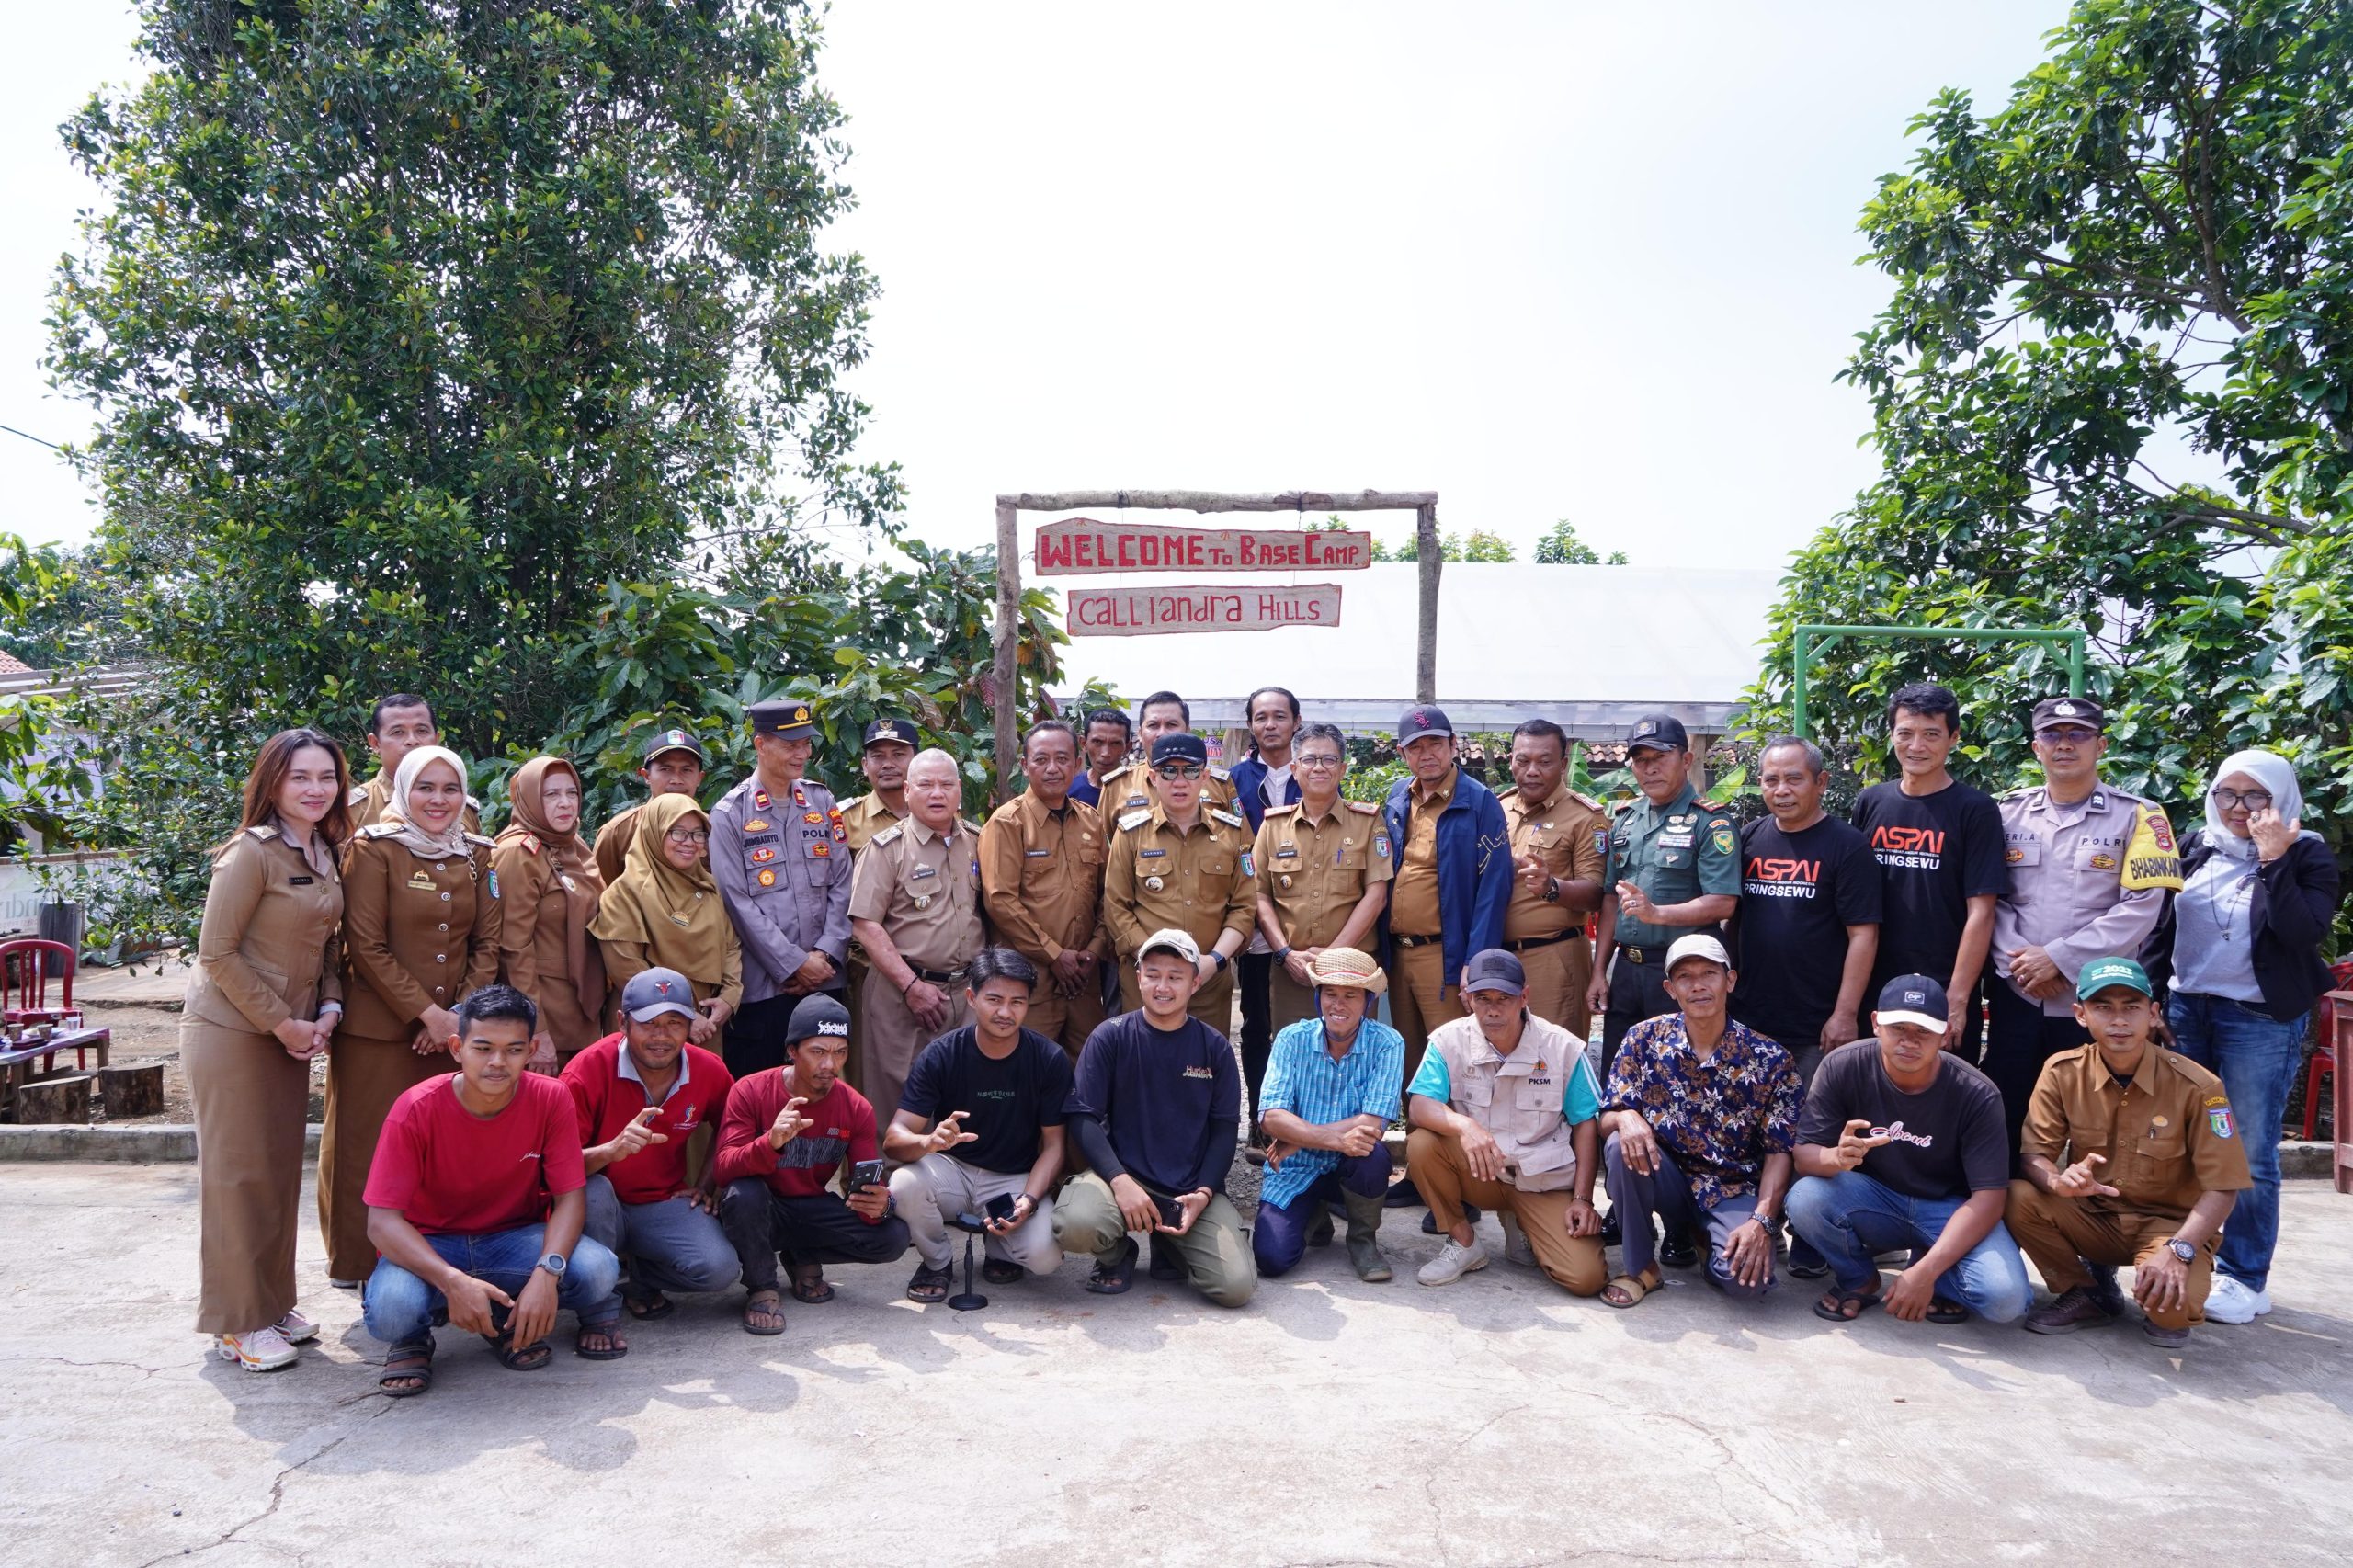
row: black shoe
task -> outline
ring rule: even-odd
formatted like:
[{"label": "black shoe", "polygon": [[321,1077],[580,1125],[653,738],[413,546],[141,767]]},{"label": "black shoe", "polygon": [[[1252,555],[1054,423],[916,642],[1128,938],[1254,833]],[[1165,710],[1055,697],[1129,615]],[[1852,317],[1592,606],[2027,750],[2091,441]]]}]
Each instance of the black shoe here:
[{"label": "black shoe", "polygon": [[[1425,1215],[1420,1227],[1422,1233],[1435,1235],[1441,1233],[1432,1211]],[[1464,1221],[1475,1226],[1482,1217],[1482,1211],[1472,1205],[1467,1203],[1463,1205]]]},{"label": "black shoe", "polygon": [[1132,1273],[1138,1252],[1137,1244],[1131,1237],[1122,1237],[1119,1257],[1111,1264],[1107,1265],[1098,1260],[1092,1268],[1084,1287],[1087,1291],[1099,1294],[1123,1293],[1131,1288]]},{"label": "black shoe", "polygon": [[1697,1250],[1687,1231],[1678,1226],[1671,1229],[1659,1248],[1658,1258],[1663,1267],[1683,1269],[1694,1267],[1698,1261]]},{"label": "black shoe", "polygon": [[1154,1280],[1171,1281],[1182,1279],[1187,1276],[1181,1255],[1173,1244],[1164,1244],[1158,1234],[1152,1236],[1148,1277]]},{"label": "black shoe", "polygon": [[2119,1282],[2117,1267],[2106,1265],[2089,1265],[2089,1271],[2094,1280],[2089,1291],[2097,1304],[2111,1317],[2122,1316],[2125,1312],[2125,1297]]},{"label": "black shoe", "polygon": [[1606,1247],[1621,1246],[1623,1240],[1621,1216],[1614,1209],[1604,1217],[1598,1240]]},{"label": "black shoe", "polygon": [[1386,1190],[1382,1199],[1384,1208],[1408,1208],[1424,1206],[1425,1200],[1409,1176],[1392,1182]]}]

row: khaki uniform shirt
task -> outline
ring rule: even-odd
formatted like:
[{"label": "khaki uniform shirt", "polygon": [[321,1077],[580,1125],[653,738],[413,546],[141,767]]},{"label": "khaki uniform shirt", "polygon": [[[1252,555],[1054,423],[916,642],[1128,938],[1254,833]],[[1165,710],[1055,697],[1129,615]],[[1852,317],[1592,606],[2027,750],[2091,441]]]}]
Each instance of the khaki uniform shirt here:
[{"label": "khaki uniform shirt", "polygon": [[[392,776],[381,770],[364,785],[354,788],[347,799],[354,832],[379,823],[389,801]],[[480,833],[479,802],[470,795],[466,799],[463,813],[463,826],[470,833]]]},{"label": "khaki uniform shirt", "polygon": [[1304,802],[1267,807],[1256,841],[1255,858],[1262,892],[1274,906],[1289,945],[1299,949],[1331,946],[1369,889],[1392,881],[1393,858],[1379,804],[1342,800],[1319,820],[1310,820]]},{"label": "khaki uniform shirt", "polygon": [[907,812],[892,812],[877,794],[868,793],[842,802],[839,809],[843,825],[847,834],[847,845],[853,857],[862,852],[877,834],[894,824],[906,820]]},{"label": "khaki uniform shirt", "polygon": [[2011,890],[1996,903],[1991,957],[1994,969],[2006,983],[2014,949],[2028,945],[2042,947],[2067,983],[2063,994],[2038,1004],[2047,1017],[2072,1017],[2074,986],[2082,964],[2099,957],[2137,955],[2164,912],[2165,889],[2124,890],[2121,867],[2143,801],[2101,784],[2085,800],[2069,806],[2055,805],[2041,787],[2013,792],[1999,801]]},{"label": "khaki uniform shirt", "polygon": [[1543,801],[1529,802],[1515,785],[1498,793],[1504,810],[1515,868],[1514,892],[1506,916],[1505,939],[1517,940],[1552,937],[1574,927],[1581,929],[1586,917],[1571,914],[1563,903],[1529,892],[1517,877],[1517,864],[1533,854],[1563,883],[1575,880],[1601,881],[1608,833],[1600,803],[1563,785]]},{"label": "khaki uniform shirt", "polygon": [[909,966],[939,973],[959,971],[976,955],[986,940],[981,908],[977,825],[960,819],[947,835],[938,835],[912,816],[877,833],[855,862],[848,909],[849,917],[880,923]]},{"label": "khaki uniform shirt", "polygon": [[1110,837],[1105,873],[1104,919],[1121,963],[1131,962],[1153,932],[1172,927],[1187,930],[1207,954],[1221,931],[1230,929],[1245,937],[1256,926],[1256,884],[1252,839],[1243,817],[1224,809],[1202,809],[1191,832],[1180,832],[1156,801],[1120,815]]},{"label": "khaki uniform shirt", "polygon": [[1084,802],[1070,800],[1059,814],[1046,807],[1034,794],[1026,791],[995,810],[980,834],[980,867],[986,913],[998,938],[1043,968],[1069,949],[1091,949],[1108,962],[1111,957],[1110,940],[1101,920],[1106,846],[1099,813]]},{"label": "khaki uniform shirt", "polygon": [[627,852],[634,838],[637,814],[643,809],[642,802],[623,809],[598,829],[594,835],[592,856],[604,884],[609,885],[618,881],[625,869]]},{"label": "khaki uniform shirt", "polygon": [[1398,863],[1391,893],[1390,924],[1393,935],[1413,937],[1438,936],[1442,929],[1437,864],[1437,827],[1440,816],[1451,800],[1461,771],[1451,769],[1441,785],[1427,789],[1417,780],[1410,786],[1405,843],[1398,846]]},{"label": "khaki uniform shirt", "polygon": [[567,937],[570,903],[581,901],[586,923],[592,922],[604,882],[593,868],[560,872],[550,863],[538,837],[528,834],[498,843],[492,861],[500,878],[502,979],[531,998],[540,1008],[540,1028],[552,1038],[559,1051],[577,1051],[601,1036],[601,1000],[583,1010],[577,998],[584,980],[591,995],[601,999],[607,989],[599,939],[585,936],[583,961],[591,971],[585,978],[574,976]]},{"label": "khaki uniform shirt", "polygon": [[[1472,1016],[1454,1019],[1430,1031],[1427,1050],[1441,1058],[1448,1081],[1448,1103],[1452,1109],[1476,1122],[1495,1138],[1505,1163],[1505,1181],[1516,1189],[1533,1193],[1571,1188],[1576,1176],[1574,1129],[1567,1117],[1572,1108],[1585,1109],[1588,1119],[1598,1111],[1582,1042],[1560,1026],[1529,1012],[1524,1019],[1522,1037],[1508,1057],[1494,1048]],[[1572,1108],[1570,1096],[1574,1074],[1586,1074],[1587,1091]]]},{"label": "khaki uniform shirt", "polygon": [[[1135,810],[1147,809],[1158,801],[1149,764],[1140,758],[1123,765],[1102,782],[1099,810],[1107,822]],[[1205,769],[1199,801],[1204,810],[1214,808],[1239,814],[1228,769],[1213,764]]]},{"label": "khaki uniform shirt", "polygon": [[2252,1184],[2244,1142],[2217,1076],[2179,1053],[2149,1045],[2129,1084],[2120,1086],[2096,1044],[2086,1044],[2056,1054],[2046,1062],[2029,1102],[2022,1131],[2021,1152],[2044,1157],[2063,1168],[2096,1152],[2106,1158],[2097,1179],[2120,1189],[2120,1197],[2078,1199],[2097,1207],[2181,1220],[2206,1191],[2246,1191]]},{"label": "khaki uniform shirt", "polygon": [[346,1032],[374,1040],[406,1040],[429,1006],[451,1009],[466,995],[494,980],[499,971],[502,908],[490,839],[468,834],[464,856],[423,859],[391,836],[397,830],[387,824],[362,830],[347,849],[343,870],[346,903],[344,940]]},{"label": "khaki uniform shirt", "polygon": [[337,874],[320,875],[280,831],[257,825],[238,835],[216,857],[205,904],[196,963],[184,994],[184,1015],[226,1028],[266,1035],[289,1018],[314,1019],[323,1005],[342,999],[340,931],[344,910],[343,884]]}]

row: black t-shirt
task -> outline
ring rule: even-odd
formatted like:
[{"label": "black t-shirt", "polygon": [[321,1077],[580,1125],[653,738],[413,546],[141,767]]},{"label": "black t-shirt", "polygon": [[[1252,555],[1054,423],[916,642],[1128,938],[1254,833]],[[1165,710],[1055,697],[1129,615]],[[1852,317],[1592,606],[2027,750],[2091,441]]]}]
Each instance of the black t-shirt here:
[{"label": "black t-shirt", "polygon": [[1861,833],[1845,823],[1827,816],[1796,834],[1784,833],[1770,817],[1750,823],[1742,832],[1742,887],[1738,915],[1737,982],[1729,1005],[1733,1017],[1795,1051],[1814,1045],[1836,1006],[1846,957],[1847,926],[1876,924],[1881,917],[1881,872]]},{"label": "black t-shirt", "polygon": [[1873,991],[1896,975],[1920,972],[1949,986],[1971,896],[2004,895],[2010,890],[1999,807],[1989,795],[1958,781],[1930,796],[1905,796],[1899,782],[1890,781],[1866,789],[1858,798],[1853,818],[1882,869],[1885,912],[1873,978]]},{"label": "black t-shirt", "polygon": [[988,1058],[978,1046],[976,1028],[969,1025],[932,1040],[920,1053],[908,1074],[899,1107],[935,1123],[958,1109],[970,1112],[960,1125],[977,1138],[950,1151],[952,1157],[1002,1175],[1026,1173],[1039,1157],[1040,1127],[1063,1125],[1071,1082],[1069,1060],[1058,1044],[1025,1028],[1014,1053],[1000,1061]]},{"label": "black t-shirt", "polygon": [[1867,1153],[1859,1170],[1897,1192],[1917,1199],[1959,1199],[1978,1191],[2007,1188],[2010,1157],[2001,1095],[1989,1077],[1948,1051],[1940,1053],[1940,1072],[1927,1089],[1916,1095],[1902,1093],[1887,1075],[1877,1039],[1867,1039],[1836,1049],[1817,1067],[1800,1120],[1799,1142],[1835,1149],[1848,1120],[1865,1119],[1873,1134],[1886,1133],[1892,1142]]},{"label": "black t-shirt", "polygon": [[1071,1115],[1100,1118],[1112,1154],[1128,1175],[1166,1193],[1204,1187],[1222,1192],[1235,1144],[1243,1089],[1235,1052],[1225,1036],[1188,1016],[1175,1030],[1158,1030],[1139,1009],[1109,1018],[1092,1031],[1080,1054],[1067,1107]]}]

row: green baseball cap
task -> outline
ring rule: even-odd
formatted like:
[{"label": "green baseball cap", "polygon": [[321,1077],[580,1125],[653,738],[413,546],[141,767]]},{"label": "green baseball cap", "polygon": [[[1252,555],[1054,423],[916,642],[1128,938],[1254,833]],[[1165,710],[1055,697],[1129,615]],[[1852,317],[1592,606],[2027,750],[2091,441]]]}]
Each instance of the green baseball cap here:
[{"label": "green baseball cap", "polygon": [[2096,960],[2085,965],[2080,972],[2076,993],[2078,1001],[2087,1000],[2098,992],[2111,986],[2122,985],[2152,997],[2154,994],[2152,984],[2143,966],[2134,960],[2119,956]]}]

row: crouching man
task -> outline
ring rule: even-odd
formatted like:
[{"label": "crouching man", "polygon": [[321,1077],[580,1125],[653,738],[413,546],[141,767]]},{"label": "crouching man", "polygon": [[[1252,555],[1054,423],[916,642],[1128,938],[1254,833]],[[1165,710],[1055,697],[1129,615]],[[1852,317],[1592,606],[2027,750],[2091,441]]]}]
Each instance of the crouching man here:
[{"label": "crouching man", "polygon": [[1408,1172],[1448,1240],[1416,1277],[1428,1287],[1450,1283],[1490,1261],[1463,1207],[1465,1200],[1515,1216],[1540,1267],[1572,1294],[1589,1298],[1602,1291],[1606,1275],[1599,1221],[1590,1198],[1599,1170],[1598,1090],[1581,1041],[1525,1006],[1525,971],[1516,955],[1491,948],[1470,958],[1461,991],[1472,1014],[1438,1027],[1409,1089]]},{"label": "crouching man", "polygon": [[2024,1179],[2010,1183],[2006,1223],[2058,1299],[2027,1315],[2027,1329],[2053,1335],[2109,1323],[2122,1304],[2104,1298],[2086,1265],[2133,1266],[2146,1337],[2166,1349],[2186,1346],[2191,1325],[2201,1321],[2223,1222],[2253,1178],[2220,1078],[2185,1056],[2157,1046],[2151,1034],[2158,1016],[2146,971],[2131,958],[2101,958],[2083,966],[2075,1014],[2094,1042],[2055,1054],[2044,1064],[2026,1114],[2021,1153]]},{"label": "crouching man", "polygon": [[1274,1039],[1259,1104],[1260,1126],[1267,1140],[1267,1168],[1252,1241],[1258,1272],[1278,1278],[1297,1265],[1307,1245],[1327,1244],[1333,1233],[1327,1206],[1342,1205],[1348,1218],[1347,1249],[1353,1270],[1365,1282],[1385,1282],[1394,1277],[1376,1241],[1393,1163],[1382,1138],[1398,1108],[1404,1041],[1396,1030],[1366,1015],[1373,997],[1387,988],[1386,974],[1369,955],[1348,947],[1326,947],[1306,963],[1318,1017],[1287,1025]]},{"label": "crouching man", "polygon": [[[738,1276],[737,1259],[717,1220],[715,1136],[733,1079],[718,1054],[688,1043],[689,1027],[698,1015],[689,981],[677,971],[654,967],[631,977],[620,997],[621,1032],[597,1040],[575,1055],[560,1074],[576,1106],[586,1187],[586,1234],[627,1260],[622,1302],[639,1322],[663,1318],[675,1309],[664,1291],[708,1292],[724,1290]],[[689,1172],[689,1141],[700,1131],[707,1147],[699,1171]]]},{"label": "crouching man", "polygon": [[[832,1300],[835,1291],[822,1275],[824,1263],[888,1263],[901,1256],[910,1244],[907,1224],[890,1214],[890,1190],[883,1181],[871,1103],[842,1079],[849,1026],[847,1009],[830,994],[804,996],[793,1008],[787,1028],[787,1062],[751,1074],[734,1084],[722,1116],[717,1160],[722,1192],[719,1220],[736,1255],[748,1296],[742,1321],[746,1333],[771,1336],[784,1331],[779,1269],[780,1253],[796,1301],[810,1306]],[[846,1156],[852,1169],[844,1183],[847,1199],[827,1189]],[[860,1166],[873,1179],[858,1180]]]},{"label": "crouching man", "polygon": [[1052,1186],[1063,1166],[1065,1118],[1072,1075],[1069,1059],[1055,1041],[1024,1026],[1039,971],[1026,957],[1008,948],[988,948],[969,963],[964,1001],[972,1022],[929,1042],[915,1059],[882,1144],[887,1156],[904,1163],[890,1177],[893,1203],[907,1225],[921,1262],[906,1290],[909,1299],[925,1304],[943,1301],[949,1290],[954,1253],[949,1225],[961,1215],[983,1219],[986,1228],[984,1278],[996,1285],[1058,1269],[1063,1255],[1054,1240]]},{"label": "crouching man", "polygon": [[399,1096],[386,1119],[365,1187],[369,1239],[381,1255],[365,1292],[365,1321],[371,1335],[392,1346],[379,1389],[392,1398],[421,1394],[432,1382],[433,1314],[445,1307],[449,1324],[488,1339],[503,1365],[517,1371],[544,1368],[553,1355],[546,1341],[561,1306],[579,1318],[575,1352],[590,1359],[617,1359],[628,1349],[619,1332],[618,1259],[610,1250],[583,1235],[585,1176],[573,1099],[552,1078],[526,1073],[538,1020],[536,1006],[512,987],[494,984],[474,991],[456,1008],[455,1073],[426,1080]]},{"label": "crouching man", "polygon": [[1223,1035],[1188,1012],[1199,979],[1201,950],[1183,929],[1163,928],[1144,938],[1136,954],[1141,1007],[1098,1025],[1082,1051],[1067,1108],[1072,1132],[1089,1168],[1067,1183],[1053,1216],[1055,1240],[1065,1251],[1091,1255],[1096,1261],[1086,1288],[1096,1294],[1117,1294],[1130,1289],[1139,1248],[1128,1233],[1139,1230],[1168,1240],[1191,1287],[1216,1306],[1241,1307],[1256,1290],[1256,1267],[1237,1211],[1222,1188],[1236,1149],[1242,1082],[1235,1054]]}]

